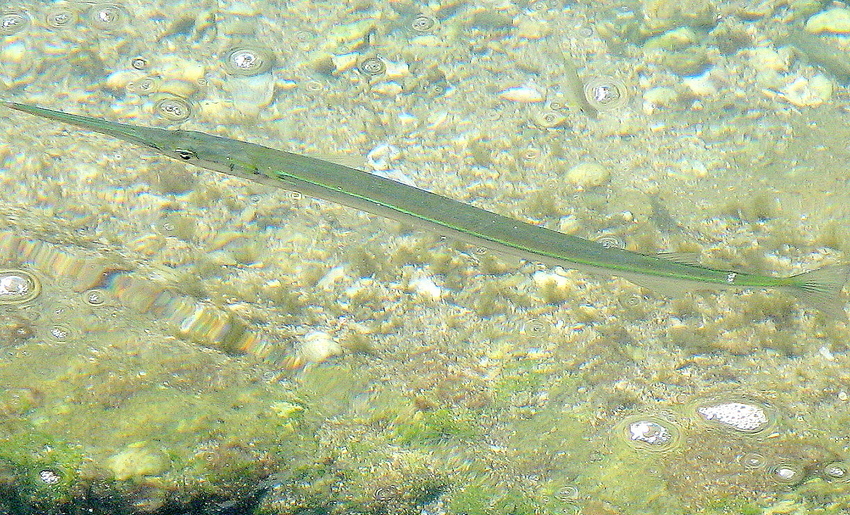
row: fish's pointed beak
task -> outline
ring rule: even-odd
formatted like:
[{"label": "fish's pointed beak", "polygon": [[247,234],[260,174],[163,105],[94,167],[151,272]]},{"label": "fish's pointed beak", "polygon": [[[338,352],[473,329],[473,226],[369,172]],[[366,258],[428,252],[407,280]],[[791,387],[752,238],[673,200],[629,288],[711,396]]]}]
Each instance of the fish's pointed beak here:
[{"label": "fish's pointed beak", "polygon": [[70,124],[119,139],[159,150],[166,142],[171,137],[169,131],[162,129],[129,125],[81,115],[76,115],[26,104],[7,101],[1,103],[9,108],[36,116],[54,120],[64,123]]}]

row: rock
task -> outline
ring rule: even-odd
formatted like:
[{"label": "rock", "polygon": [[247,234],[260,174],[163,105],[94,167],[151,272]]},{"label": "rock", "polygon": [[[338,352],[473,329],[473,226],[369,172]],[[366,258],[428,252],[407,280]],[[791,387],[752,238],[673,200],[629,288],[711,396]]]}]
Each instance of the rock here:
[{"label": "rock", "polygon": [[645,103],[648,103],[655,107],[672,107],[679,99],[679,95],[674,88],[663,86],[651,88],[644,93],[643,97]]},{"label": "rock", "polygon": [[805,29],[809,32],[816,33],[850,34],[850,10],[842,8],[832,8],[814,15],[806,23]]},{"label": "rock", "polygon": [[600,186],[606,183],[610,178],[610,173],[607,168],[597,163],[589,162],[583,162],[574,166],[567,171],[566,178],[569,183],[577,187],[586,188]]}]

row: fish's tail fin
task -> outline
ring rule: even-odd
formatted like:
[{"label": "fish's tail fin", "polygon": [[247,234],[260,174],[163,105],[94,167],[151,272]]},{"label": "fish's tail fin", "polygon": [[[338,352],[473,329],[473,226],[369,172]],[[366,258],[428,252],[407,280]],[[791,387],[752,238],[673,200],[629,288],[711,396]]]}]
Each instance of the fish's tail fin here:
[{"label": "fish's tail fin", "polygon": [[846,321],[847,315],[844,309],[844,304],[840,298],[840,294],[850,275],[850,264],[842,264],[838,265],[830,265],[789,277],[789,291],[793,294],[803,303],[833,318]]}]

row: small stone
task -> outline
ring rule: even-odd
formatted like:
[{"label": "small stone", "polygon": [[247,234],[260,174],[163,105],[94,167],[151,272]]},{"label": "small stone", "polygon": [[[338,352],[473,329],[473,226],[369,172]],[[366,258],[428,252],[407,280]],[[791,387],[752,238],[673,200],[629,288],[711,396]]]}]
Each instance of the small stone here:
[{"label": "small stone", "polygon": [[850,10],[842,8],[832,8],[814,15],[806,23],[805,28],[807,32],[815,33],[850,34]]},{"label": "small stone", "polygon": [[26,45],[22,41],[4,46],[0,52],[0,62],[7,63],[22,63],[28,54]]},{"label": "small stone", "polygon": [[385,69],[384,76],[388,79],[400,79],[409,76],[410,72],[408,64],[402,61],[397,62],[385,60]]},{"label": "small stone", "polygon": [[798,77],[792,82],[781,88],[777,97],[797,107],[811,107],[820,105],[827,101],[831,98],[833,91],[833,86],[832,81],[824,76],[819,74],[810,79],[802,77]]},{"label": "small stone", "polygon": [[666,66],[672,71],[678,75],[685,77],[689,77],[699,75],[709,66],[710,62],[706,49],[699,47],[691,47],[678,51],[668,51],[661,55],[660,62]]},{"label": "small stone", "polygon": [[657,107],[672,107],[679,99],[679,95],[673,88],[664,86],[651,88],[644,93],[644,102],[645,102]]},{"label": "small stone", "polygon": [[159,86],[158,91],[162,93],[167,93],[184,98],[188,98],[195,94],[199,90],[197,83],[183,80],[166,80]]},{"label": "small stone", "polygon": [[307,362],[316,363],[320,363],[331,357],[342,353],[342,347],[329,334],[322,331],[309,331],[297,345],[298,355]]},{"label": "small stone", "polygon": [[109,74],[103,84],[106,89],[113,92],[124,92],[129,84],[138,79],[144,76],[144,75],[134,70],[120,70]]},{"label": "small stone", "polygon": [[569,183],[577,187],[586,188],[600,186],[609,181],[610,177],[610,173],[607,168],[597,163],[589,162],[584,162],[576,165],[569,169],[566,174],[566,178]]},{"label": "small stone", "polygon": [[107,468],[113,472],[115,479],[122,481],[133,478],[158,475],[167,470],[169,466],[167,459],[160,453],[148,448],[144,442],[136,442],[128,446],[119,452],[106,459],[105,463]]},{"label": "small stone", "polygon": [[390,81],[375,85],[371,89],[372,92],[378,94],[388,97],[394,97],[402,93],[403,89],[401,85],[394,81]]},{"label": "small stone", "polygon": [[775,10],[774,1],[756,0],[752,0],[738,7],[736,11],[737,16],[748,21],[756,21],[771,16]]},{"label": "small stone", "polygon": [[649,50],[655,49],[672,51],[677,50],[681,50],[690,46],[696,43],[698,39],[694,30],[689,27],[683,27],[668,31],[658,36],[648,39],[644,45],[644,49]]},{"label": "small stone", "polygon": [[166,61],[159,67],[158,74],[165,79],[173,79],[186,81],[196,83],[205,78],[206,72],[205,66],[201,63],[193,60],[182,58],[178,56],[170,55]]},{"label": "small stone", "polygon": [[785,72],[789,69],[791,56],[786,47],[781,52],[768,47],[757,47],[748,50],[747,52],[751,65],[758,71],[766,71]]},{"label": "small stone", "polygon": [[353,69],[357,64],[360,54],[357,52],[345,53],[347,54],[335,55],[330,57],[332,68],[317,62],[316,64],[322,67],[324,71],[321,73],[329,74],[327,70],[330,70],[331,73],[335,72],[340,73]]},{"label": "small stone", "polygon": [[528,19],[523,19],[518,24],[516,33],[517,37],[533,40],[541,39],[547,36],[551,33],[551,29],[546,22]]},{"label": "small stone", "polygon": [[437,302],[442,296],[442,292],[438,285],[429,277],[417,277],[410,282],[409,286],[410,290],[427,300]]}]

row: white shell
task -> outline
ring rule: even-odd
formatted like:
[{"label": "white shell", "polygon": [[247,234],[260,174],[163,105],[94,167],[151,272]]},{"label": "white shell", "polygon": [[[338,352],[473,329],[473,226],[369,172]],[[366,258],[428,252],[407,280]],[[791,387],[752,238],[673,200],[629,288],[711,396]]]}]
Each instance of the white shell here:
[{"label": "white shell", "polygon": [[499,92],[498,96],[505,100],[524,103],[534,103],[543,102],[545,99],[545,95],[540,90],[533,86],[525,85],[524,86],[512,87]]}]

